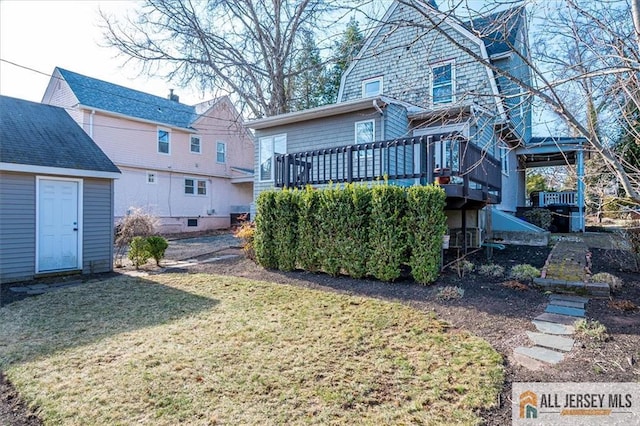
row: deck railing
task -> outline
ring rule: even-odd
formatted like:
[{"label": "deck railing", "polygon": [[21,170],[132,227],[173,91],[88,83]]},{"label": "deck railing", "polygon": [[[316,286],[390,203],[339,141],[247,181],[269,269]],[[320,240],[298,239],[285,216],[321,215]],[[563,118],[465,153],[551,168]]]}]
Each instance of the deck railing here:
[{"label": "deck railing", "polygon": [[[482,190],[493,193],[499,193],[501,189],[501,169],[500,162],[463,138],[423,136],[362,144],[335,147],[295,153],[282,154],[275,156],[275,187],[303,187],[307,185],[318,185],[373,181],[387,179],[391,182],[409,185],[433,183],[438,176],[449,177],[439,183],[462,186],[462,196],[467,196],[470,190]],[[440,157],[436,163],[436,154]],[[446,167],[440,167],[443,162]]]},{"label": "deck railing", "polygon": [[551,205],[564,205],[577,206],[577,192],[539,192],[539,207],[545,207]]}]

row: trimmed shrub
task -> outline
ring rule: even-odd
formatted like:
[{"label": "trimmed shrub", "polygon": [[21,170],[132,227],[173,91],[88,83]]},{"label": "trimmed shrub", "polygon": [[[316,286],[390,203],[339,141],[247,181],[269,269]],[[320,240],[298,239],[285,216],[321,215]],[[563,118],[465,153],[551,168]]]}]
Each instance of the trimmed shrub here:
[{"label": "trimmed shrub", "polygon": [[521,264],[511,267],[510,277],[516,280],[523,281],[531,281],[535,278],[540,277],[540,271],[536,268],[531,265],[527,264]]},{"label": "trimmed shrub", "polygon": [[257,212],[256,219],[256,229],[254,239],[254,245],[257,262],[262,266],[268,269],[275,269],[279,266],[276,251],[276,229],[278,225],[278,211],[276,207],[276,197],[278,192],[274,191],[266,191],[260,193],[256,201],[256,208]]},{"label": "trimmed shrub", "polygon": [[321,267],[319,252],[320,226],[322,222],[320,212],[321,193],[308,186],[300,195],[298,210],[298,264],[301,269],[313,272],[319,271]]},{"label": "trimmed shrub", "polygon": [[413,277],[418,283],[427,284],[434,282],[439,275],[442,252],[442,238],[447,230],[444,209],[446,201],[446,195],[444,189],[434,186],[414,186],[407,189],[407,221],[410,252],[409,263]]},{"label": "trimmed shrub", "polygon": [[475,266],[473,263],[465,259],[460,259],[453,264],[450,269],[456,272],[459,278],[464,278],[464,276],[469,274],[474,271]]},{"label": "trimmed shrub", "polygon": [[157,266],[160,266],[160,261],[164,258],[165,252],[168,247],[168,241],[164,237],[160,236],[151,236],[146,238],[147,248],[151,257],[155,260]]},{"label": "trimmed shrub", "polygon": [[500,265],[494,264],[486,264],[480,266],[478,270],[479,274],[487,277],[494,278],[502,278],[505,272],[504,268]]},{"label": "trimmed shrub", "polygon": [[526,220],[536,226],[545,230],[549,230],[551,226],[552,222],[552,213],[550,210],[541,208],[535,208],[531,210],[524,212],[523,215]]},{"label": "trimmed shrub", "polygon": [[371,255],[368,265],[369,274],[382,281],[393,281],[400,277],[402,264],[406,261],[408,244],[407,237],[407,228],[405,222],[405,215],[407,203],[405,190],[398,186],[384,184],[371,188],[371,213],[369,231],[369,239],[371,250]]},{"label": "trimmed shrub", "polygon": [[132,262],[136,269],[139,269],[140,266],[146,264],[151,255],[149,251],[148,241],[144,238],[139,236],[135,236],[131,241],[129,245],[128,257]]},{"label": "trimmed shrub", "polygon": [[346,217],[342,217],[343,237],[340,242],[340,251],[343,262],[343,268],[348,275],[355,278],[361,278],[367,275],[367,264],[371,258],[369,242],[371,207],[371,190],[363,185],[350,184],[345,187],[343,193]]},{"label": "trimmed shrub", "polygon": [[298,209],[300,191],[286,189],[276,193],[275,203],[278,217],[274,235],[275,241],[277,268],[283,271],[291,271],[295,269],[297,261]]},{"label": "trimmed shrub", "polygon": [[344,237],[343,215],[347,213],[345,199],[343,192],[339,187],[331,186],[321,191],[320,203],[320,209],[319,209],[321,221],[319,229],[320,233],[318,240],[318,248],[321,267],[323,271],[333,276],[337,276],[340,272],[344,264],[342,257],[342,251],[340,245]]},{"label": "trimmed shrub", "polygon": [[618,277],[612,274],[604,272],[595,274],[590,277],[590,282],[605,283],[609,285],[612,291],[619,291],[623,285],[623,281]]}]

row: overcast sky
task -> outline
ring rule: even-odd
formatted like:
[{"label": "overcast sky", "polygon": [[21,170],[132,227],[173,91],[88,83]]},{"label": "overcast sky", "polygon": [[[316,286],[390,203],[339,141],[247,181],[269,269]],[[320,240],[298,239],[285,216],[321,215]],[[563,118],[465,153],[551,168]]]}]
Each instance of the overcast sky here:
[{"label": "overcast sky", "polygon": [[[136,67],[121,68],[124,59],[116,58],[117,50],[101,47],[102,39],[99,23],[98,7],[115,14],[122,14],[135,7],[135,2],[110,0],[92,1],[44,1],[22,0],[0,0],[0,94],[37,102],[41,101],[51,74],[56,66],[89,76],[163,97],[168,95],[169,89],[176,87],[159,79],[149,79],[145,76],[138,76]],[[206,99],[195,91],[190,92],[175,88],[181,102],[193,104]]]}]

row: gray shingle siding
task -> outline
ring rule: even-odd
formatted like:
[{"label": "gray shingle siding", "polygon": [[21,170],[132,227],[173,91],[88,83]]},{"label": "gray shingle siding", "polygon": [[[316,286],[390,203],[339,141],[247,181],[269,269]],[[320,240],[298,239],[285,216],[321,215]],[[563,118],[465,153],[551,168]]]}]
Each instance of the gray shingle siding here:
[{"label": "gray shingle siding", "polygon": [[83,273],[98,273],[111,271],[113,263],[113,213],[114,207],[113,190],[114,180],[100,179],[85,179],[83,186],[83,224],[84,228],[83,239]]},{"label": "gray shingle siding", "polygon": [[18,281],[32,278],[35,270],[35,175],[5,172],[0,172],[0,282]]},{"label": "gray shingle siding", "polygon": [[[412,21],[421,22],[425,20],[416,11],[400,4],[389,23],[385,25],[371,41],[368,50],[364,51],[345,78],[341,101],[353,100],[362,97],[362,80],[383,75],[383,94],[420,106],[431,107],[430,65],[443,61],[455,60],[455,84],[456,101],[463,102],[472,100],[491,110],[496,110],[495,103],[491,96],[485,96],[492,94],[490,81],[485,67],[473,59],[469,54],[454,46],[436,30],[429,30],[420,26],[399,26],[394,24]],[[455,40],[477,54],[481,53],[479,45],[449,26],[448,32]]]}]

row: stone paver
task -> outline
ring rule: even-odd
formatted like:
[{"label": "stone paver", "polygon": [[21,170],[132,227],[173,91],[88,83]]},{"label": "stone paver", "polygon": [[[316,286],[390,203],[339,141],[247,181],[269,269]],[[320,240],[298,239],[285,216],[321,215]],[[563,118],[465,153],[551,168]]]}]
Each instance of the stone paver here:
[{"label": "stone paver", "polygon": [[560,306],[549,304],[544,312],[550,313],[570,316],[577,317],[584,317],[585,313],[585,309],[580,309]]},{"label": "stone paver", "polygon": [[556,314],[552,313],[544,313],[537,316],[534,320],[556,323],[566,325],[573,325],[577,319],[576,317],[569,316]]},{"label": "stone paver", "polygon": [[585,305],[584,303],[568,301],[564,300],[551,300],[550,305],[567,307],[571,308],[584,309]]},{"label": "stone paver", "polygon": [[586,304],[589,300],[589,299],[584,297],[573,295],[553,294],[549,296],[550,300],[554,301],[557,300],[568,301]]},{"label": "stone paver", "polygon": [[538,331],[549,334],[560,335],[572,335],[575,331],[575,327],[571,325],[566,325],[544,321],[533,320],[532,322]]},{"label": "stone paver", "polygon": [[556,364],[563,360],[564,356],[562,353],[548,349],[540,347],[518,347],[514,349],[515,353],[527,356],[536,360],[551,364]]},{"label": "stone paver", "polygon": [[25,293],[30,290],[28,287],[18,286],[14,287],[10,287],[9,290],[13,292],[20,293]]},{"label": "stone paver", "polygon": [[531,371],[539,371],[548,368],[548,364],[532,358],[526,355],[521,354],[514,351],[512,355],[513,361]]},{"label": "stone paver", "polygon": [[533,341],[535,345],[551,349],[558,350],[565,352],[569,352],[573,347],[574,339],[544,333],[534,332],[527,331],[528,337]]}]

